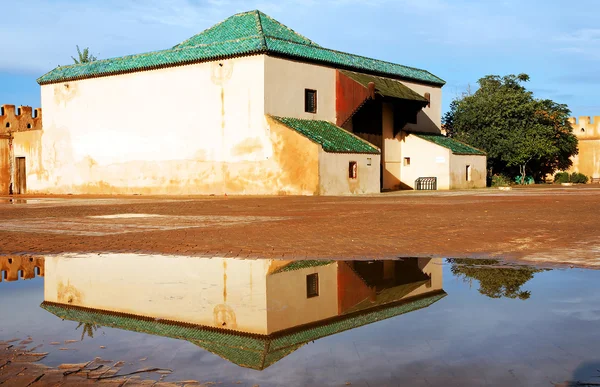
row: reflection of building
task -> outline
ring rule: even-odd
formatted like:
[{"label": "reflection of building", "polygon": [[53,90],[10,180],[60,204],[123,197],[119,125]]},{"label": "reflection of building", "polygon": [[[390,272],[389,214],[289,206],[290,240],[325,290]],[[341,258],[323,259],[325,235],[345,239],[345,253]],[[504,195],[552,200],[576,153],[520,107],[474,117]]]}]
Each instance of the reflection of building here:
[{"label": "reflection of building", "polygon": [[355,262],[351,261],[297,261],[218,259],[205,259],[182,257],[128,256],[108,257],[97,256],[88,258],[48,257],[46,261],[45,300],[43,307],[60,318],[187,340],[241,366],[264,369],[310,341],[428,306],[443,297],[441,262],[434,259],[418,259],[402,261]]},{"label": "reflection of building", "polygon": [[44,276],[44,258],[40,257],[18,256],[4,256],[0,258],[0,282],[5,281],[15,281],[19,279],[31,279],[37,276]]}]

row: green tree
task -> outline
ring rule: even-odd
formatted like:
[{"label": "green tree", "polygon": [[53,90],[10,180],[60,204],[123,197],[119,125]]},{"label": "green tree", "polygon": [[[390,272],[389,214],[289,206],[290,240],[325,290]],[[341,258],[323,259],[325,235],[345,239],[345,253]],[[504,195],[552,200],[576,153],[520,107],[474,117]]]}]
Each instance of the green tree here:
[{"label": "green tree", "polygon": [[94,55],[90,54],[89,49],[89,48],[85,47],[82,52],[79,47],[77,44],[78,59],[72,56],[72,58],[75,64],[79,64],[92,62],[97,60],[97,59]]},{"label": "green tree", "polygon": [[577,140],[568,121],[570,112],[567,106],[550,100],[535,99],[532,92],[527,90],[523,85],[530,77],[526,74],[504,76],[490,75],[482,78],[478,81],[479,87],[475,93],[465,93],[451,102],[450,109],[443,117],[443,122],[450,136],[486,151],[488,156],[488,168],[490,175],[500,173],[512,176],[520,175],[524,184],[526,175],[531,175],[538,181],[547,174],[553,174],[556,170],[567,169],[571,164],[570,156],[577,154]]},{"label": "green tree", "polygon": [[504,297],[508,298],[525,300],[530,297],[532,292],[520,289],[524,284],[534,277],[534,274],[545,270],[526,267],[504,267],[500,266],[500,262],[496,260],[449,259],[452,274],[470,283],[473,279],[478,281],[480,286],[478,291],[482,294],[491,298],[499,298]]},{"label": "green tree", "polygon": [[79,322],[78,327],[77,325],[76,330],[83,326],[81,338],[81,342],[83,340],[86,334],[87,334],[88,337],[93,338],[94,336],[94,332],[98,330],[101,327],[97,324],[93,323],[87,323]]}]

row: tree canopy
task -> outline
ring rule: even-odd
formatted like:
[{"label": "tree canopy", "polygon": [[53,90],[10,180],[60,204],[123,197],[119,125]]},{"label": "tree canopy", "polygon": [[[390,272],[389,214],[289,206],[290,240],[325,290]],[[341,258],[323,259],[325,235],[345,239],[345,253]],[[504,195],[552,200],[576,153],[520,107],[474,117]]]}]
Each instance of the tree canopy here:
[{"label": "tree canopy", "polygon": [[78,54],[78,57],[76,58],[72,56],[71,58],[72,58],[75,64],[79,64],[92,62],[97,60],[97,58],[89,52],[89,48],[87,48],[87,47],[82,50],[81,51],[78,45],[76,46]]},{"label": "tree canopy", "polygon": [[520,289],[524,284],[533,278],[535,274],[545,270],[526,267],[501,267],[499,260],[480,260],[458,259],[449,259],[452,274],[466,282],[470,282],[474,279],[478,281],[480,286],[479,291],[481,294],[492,298],[508,298],[526,300],[531,296],[531,292],[526,290]]},{"label": "tree canopy", "polygon": [[478,80],[479,88],[475,93],[468,92],[451,102],[450,109],[443,118],[443,123],[449,136],[488,152],[488,167],[490,174],[505,174],[511,177],[522,176],[521,180],[530,175],[539,181],[547,174],[551,174],[558,170],[568,169],[572,165],[571,156],[577,154],[577,140],[568,121],[570,111],[567,106],[548,99],[537,99],[522,84],[530,80],[527,74],[505,76],[489,75]]}]

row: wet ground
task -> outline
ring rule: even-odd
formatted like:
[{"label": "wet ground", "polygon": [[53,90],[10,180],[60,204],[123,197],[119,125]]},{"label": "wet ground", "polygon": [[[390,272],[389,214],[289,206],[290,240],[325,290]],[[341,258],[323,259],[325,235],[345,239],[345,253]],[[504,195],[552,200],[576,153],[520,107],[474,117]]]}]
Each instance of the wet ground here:
[{"label": "wet ground", "polygon": [[[600,381],[600,271],[580,269],[552,269],[508,264],[498,261],[417,258],[381,261],[251,260],[178,256],[119,254],[66,254],[32,257],[0,257],[0,385],[30,384],[43,371],[33,368],[27,383],[2,365],[15,348],[41,354],[37,363],[55,369],[66,363],[88,364],[77,380],[71,375],[60,380],[65,383],[89,382],[89,375],[119,376],[140,370],[152,370],[135,376],[161,382],[196,381],[200,384],[226,386],[508,386],[592,385]],[[42,385],[50,380],[45,375],[32,385]]]}]

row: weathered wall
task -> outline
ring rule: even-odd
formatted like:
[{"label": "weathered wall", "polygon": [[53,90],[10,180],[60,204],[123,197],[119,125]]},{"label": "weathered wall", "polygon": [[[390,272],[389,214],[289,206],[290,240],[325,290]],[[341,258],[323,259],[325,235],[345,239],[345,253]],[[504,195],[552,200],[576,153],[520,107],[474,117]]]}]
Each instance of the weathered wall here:
[{"label": "weathered wall", "polygon": [[[376,154],[361,154],[329,153],[320,149],[319,165],[320,187],[318,192],[322,195],[339,195],[376,193],[380,192],[379,176],[380,155]],[[349,179],[349,164],[352,160],[357,162],[357,179]]]},{"label": "weathered wall", "polygon": [[[337,264],[334,263],[326,266],[311,267],[297,270],[277,273],[267,277],[267,289],[268,333],[273,333],[285,329],[335,316],[338,312],[337,295]],[[317,272],[319,276],[319,296],[307,298],[306,289],[306,276]]]},{"label": "weathered wall", "polygon": [[568,120],[573,128],[573,132],[577,137],[579,141],[578,146],[579,150],[579,154],[572,157],[573,165],[569,172],[578,172],[593,178],[600,178],[600,116],[595,116],[592,121],[590,117],[579,117],[578,122],[574,116]]},{"label": "weathered wall", "polygon": [[17,132],[13,134],[13,149],[14,157],[25,157],[26,167],[26,178],[28,185],[30,181],[38,180],[43,178],[42,151],[42,130],[33,130],[31,131]]},{"label": "weathered wall", "polygon": [[[276,116],[324,120],[334,123],[336,122],[335,100],[336,84],[336,69],[266,56],[264,67],[264,99],[265,113]],[[317,90],[317,113],[305,113],[305,89]]]},{"label": "weathered wall", "polygon": [[424,97],[425,93],[430,93],[430,106],[422,109],[417,116],[417,124],[407,124],[404,130],[409,131],[429,132],[434,133],[440,133],[441,129],[442,96],[442,88],[434,86],[426,85],[404,81],[400,81],[405,85]]},{"label": "weathered wall", "polygon": [[32,279],[36,277],[36,271],[38,276],[44,277],[44,257],[16,256],[2,256],[0,259],[0,282],[5,281],[15,281],[19,279]]},{"label": "weathered wall", "polygon": [[382,175],[383,181],[382,188],[388,190],[392,190],[404,188],[401,182],[401,165],[402,159],[401,144],[399,140],[400,134],[394,137],[394,116],[391,104],[385,103],[382,106],[382,167],[383,171]]},{"label": "weathered wall", "polygon": [[[451,154],[450,159],[450,188],[453,189],[478,188],[485,188],[487,184],[486,178],[487,176],[487,160],[486,156],[468,155],[459,155]],[[471,180],[467,181],[466,165],[471,165]]]},{"label": "weathered wall", "polygon": [[401,168],[401,177],[402,183],[411,188],[414,189],[415,180],[420,177],[437,177],[437,186],[438,190],[445,190],[450,188],[450,150],[410,134],[402,133],[400,138],[401,144],[401,154],[403,158],[410,157],[410,166],[405,166],[403,161]]},{"label": "weathered wall", "polygon": [[265,56],[248,57],[42,86],[42,101],[44,108],[43,162],[44,168],[41,178],[28,182],[30,191],[61,193],[221,194],[276,194],[282,192],[298,194],[308,193],[297,185],[295,177],[286,175],[281,166],[290,164],[285,135],[272,132],[265,116],[264,73]]},{"label": "weathered wall", "polygon": [[210,259],[168,256],[140,256],[125,254],[107,254],[99,255],[47,256],[45,263],[45,276],[44,297],[46,301],[165,319],[254,333],[265,334],[267,329],[266,290],[266,276],[271,261],[214,258]]},{"label": "weathered wall", "polygon": [[9,194],[10,176],[10,153],[9,140],[0,138],[0,193],[5,194]]}]

